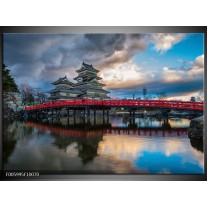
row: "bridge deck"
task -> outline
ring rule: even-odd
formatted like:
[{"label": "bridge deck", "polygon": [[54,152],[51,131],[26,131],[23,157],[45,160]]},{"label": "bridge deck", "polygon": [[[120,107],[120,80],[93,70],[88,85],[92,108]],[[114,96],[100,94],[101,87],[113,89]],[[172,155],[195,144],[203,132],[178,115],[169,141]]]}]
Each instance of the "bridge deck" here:
[{"label": "bridge deck", "polygon": [[25,107],[25,111],[30,111],[40,109],[49,109],[57,107],[75,107],[80,106],[85,107],[83,106],[106,107],[131,107],[140,108],[144,107],[151,108],[160,108],[173,109],[186,110],[203,111],[204,109],[204,103],[202,102],[188,102],[178,101],[158,100],[101,100],[79,99],[75,99],[73,100],[53,101],[33,106]]}]

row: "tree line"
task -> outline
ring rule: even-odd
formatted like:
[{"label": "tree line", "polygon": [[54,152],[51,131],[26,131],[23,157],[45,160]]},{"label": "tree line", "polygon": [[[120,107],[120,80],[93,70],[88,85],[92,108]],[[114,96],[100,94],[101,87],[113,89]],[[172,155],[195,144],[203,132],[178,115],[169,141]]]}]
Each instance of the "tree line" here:
[{"label": "tree line", "polygon": [[17,85],[15,82],[14,78],[11,76],[10,71],[6,65],[4,63],[3,66],[2,78],[3,86],[3,93],[13,92],[17,92],[20,93],[22,99],[22,103],[25,105],[31,105],[37,103],[43,103],[46,101],[47,101],[48,96],[42,89],[38,88],[34,88],[27,83],[23,83],[18,86]]}]

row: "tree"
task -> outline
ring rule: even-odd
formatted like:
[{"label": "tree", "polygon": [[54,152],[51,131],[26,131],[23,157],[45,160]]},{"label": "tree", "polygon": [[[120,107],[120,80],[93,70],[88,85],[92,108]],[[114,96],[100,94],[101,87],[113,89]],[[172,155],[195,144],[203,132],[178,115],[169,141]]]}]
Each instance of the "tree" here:
[{"label": "tree", "polygon": [[40,89],[35,89],[35,93],[33,94],[35,94],[35,98],[38,102],[38,103],[42,104],[43,103],[47,100],[48,97],[47,94]]},{"label": "tree", "polygon": [[160,92],[158,93],[157,94],[157,98],[160,100],[165,100],[167,97],[166,92]]},{"label": "tree", "polygon": [[25,104],[34,102],[34,88],[33,88],[27,83],[22,83],[19,87],[20,92],[22,97],[22,102]]},{"label": "tree", "polygon": [[3,83],[3,92],[19,92],[18,89],[18,88],[14,80],[14,78],[10,75],[10,71],[5,64],[3,64],[3,68],[2,77],[3,81],[2,79]]}]

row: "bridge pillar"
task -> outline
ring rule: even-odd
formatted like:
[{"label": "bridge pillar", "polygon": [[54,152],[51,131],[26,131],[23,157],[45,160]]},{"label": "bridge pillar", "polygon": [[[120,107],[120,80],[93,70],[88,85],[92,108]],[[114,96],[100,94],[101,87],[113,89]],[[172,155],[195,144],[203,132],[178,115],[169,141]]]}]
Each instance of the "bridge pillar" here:
[{"label": "bridge pillar", "polygon": [[68,107],[67,110],[67,116],[69,119],[69,112],[70,112]]},{"label": "bridge pillar", "polygon": [[109,109],[107,109],[107,124],[109,124]]},{"label": "bridge pillar", "polygon": [[105,116],[105,110],[103,108],[103,116]]},{"label": "bridge pillar", "polygon": [[135,117],[133,115],[132,122],[134,126],[135,123]]},{"label": "bridge pillar", "polygon": [[165,129],[171,129],[170,122],[169,124],[169,119],[166,117],[164,117],[162,127]]},{"label": "bridge pillar", "polygon": [[70,110],[69,112],[69,106],[67,109],[67,123],[69,126],[69,114]]},{"label": "bridge pillar", "polygon": [[132,111],[130,107],[129,112],[130,118],[132,115]]},{"label": "bridge pillar", "polygon": [[87,112],[87,116],[90,117],[90,109],[88,107]]},{"label": "bridge pillar", "polygon": [[55,109],[55,115],[56,119],[57,117],[58,112],[56,111],[59,109]]},{"label": "bridge pillar", "polygon": [[36,113],[36,117],[38,120],[39,116],[39,111],[37,109]]},{"label": "bridge pillar", "polygon": [[96,117],[96,109],[94,109],[94,117]]},{"label": "bridge pillar", "polygon": [[109,124],[109,116],[107,116],[107,124]]},{"label": "bridge pillar", "polygon": [[74,114],[73,120],[75,126],[76,123],[76,116]]},{"label": "bridge pillar", "polygon": [[96,116],[94,114],[94,127],[96,124]]},{"label": "bridge pillar", "polygon": [[107,117],[109,117],[109,109],[107,109]]},{"label": "bridge pillar", "polygon": [[170,113],[171,109],[161,109],[162,116],[167,117],[168,117],[169,113]]},{"label": "bridge pillar", "polygon": [[67,120],[67,124],[68,126],[70,122],[69,117],[68,115]]}]

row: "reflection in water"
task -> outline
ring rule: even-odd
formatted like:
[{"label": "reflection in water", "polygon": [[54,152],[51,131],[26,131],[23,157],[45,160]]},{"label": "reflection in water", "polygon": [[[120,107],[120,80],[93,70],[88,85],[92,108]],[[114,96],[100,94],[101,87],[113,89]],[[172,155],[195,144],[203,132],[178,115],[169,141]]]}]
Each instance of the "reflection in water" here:
[{"label": "reflection in water", "polygon": [[70,119],[66,118],[47,120],[40,122],[29,121],[25,122],[18,121],[10,122],[4,122],[3,154],[4,158],[4,170],[53,170],[60,172],[64,170],[70,173],[146,173],[153,173],[198,174],[203,173],[204,166],[203,149],[202,143],[187,139],[187,128],[189,124],[189,120],[185,119],[139,118],[134,119],[115,117],[109,119],[105,119],[98,117],[89,119],[81,118],[75,118],[70,117]]}]

